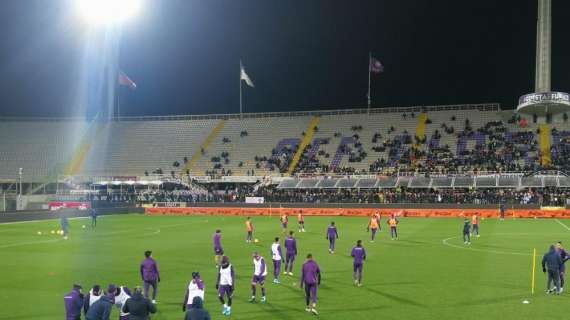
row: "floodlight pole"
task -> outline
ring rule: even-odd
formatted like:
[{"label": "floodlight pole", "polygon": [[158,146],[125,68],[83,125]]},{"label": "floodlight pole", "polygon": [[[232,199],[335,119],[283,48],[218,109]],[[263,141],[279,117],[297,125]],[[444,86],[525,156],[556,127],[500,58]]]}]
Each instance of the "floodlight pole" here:
[{"label": "floodlight pole", "polygon": [[367,112],[368,116],[370,114],[371,102],[371,52],[369,52],[368,71],[368,83],[367,102]]},{"label": "floodlight pole", "polygon": [[240,108],[239,113],[239,117],[241,121],[242,118],[243,109],[242,100],[242,72],[243,68],[241,60],[240,61],[240,65],[239,84],[239,100],[240,98],[239,104]]},{"label": "floodlight pole", "polygon": [[549,92],[551,89],[551,50],[552,42],[551,38],[552,20],[552,5],[551,0],[538,0],[538,7],[537,32],[536,55],[535,88],[535,92]]}]

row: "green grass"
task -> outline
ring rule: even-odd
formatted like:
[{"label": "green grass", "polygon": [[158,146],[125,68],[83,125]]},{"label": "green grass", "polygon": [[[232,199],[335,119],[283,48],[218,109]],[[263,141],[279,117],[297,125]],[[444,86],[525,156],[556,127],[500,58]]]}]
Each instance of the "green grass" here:
[{"label": "green grass", "polygon": [[[300,266],[305,255],[311,251],[322,268],[323,280],[319,292],[319,319],[551,319],[561,316],[570,305],[568,295],[550,296],[544,295],[545,277],[537,267],[536,295],[530,294],[532,248],[538,248],[538,262],[549,244],[559,240],[569,242],[570,231],[555,220],[483,220],[481,228],[482,236],[466,248],[460,239],[461,219],[445,219],[403,218],[400,224],[400,241],[390,241],[384,228],[377,243],[364,242],[369,256],[364,269],[364,286],[358,289],[352,285],[352,263],[349,252],[357,239],[369,240],[365,229],[367,218],[335,217],[340,236],[334,256],[327,254],[326,227],[333,217],[310,217],[306,219],[307,233],[297,234],[300,256],[295,266],[295,277],[282,277],[282,285],[271,284],[271,275],[267,284],[268,303],[248,304],[252,271],[251,253],[257,249],[269,260],[269,248],[273,237],[281,234],[278,218],[258,217],[253,218],[259,245],[246,244],[244,219],[239,217],[157,217],[138,215],[100,217],[97,230],[81,229],[87,220],[71,220],[71,238],[66,241],[48,231],[58,228],[58,220],[16,224],[0,225],[0,302],[0,319],[63,319],[63,296],[75,281],[82,283],[86,289],[96,283],[106,286],[111,283],[132,287],[140,284],[138,268],[145,250],[150,249],[160,264],[162,280],[159,291],[159,313],[152,319],[182,319],[181,303],[192,271],[200,271],[206,283],[206,307],[214,319],[222,319],[221,307],[216,297],[215,284],[216,270],[214,266],[211,236],[216,228],[222,229],[224,249],[234,265],[238,276],[232,319],[301,319],[315,317],[305,313],[303,293],[298,287]],[[531,301],[528,305],[521,304],[524,299]],[[115,309],[112,319],[119,318]],[[291,226],[297,227],[295,218]]]}]

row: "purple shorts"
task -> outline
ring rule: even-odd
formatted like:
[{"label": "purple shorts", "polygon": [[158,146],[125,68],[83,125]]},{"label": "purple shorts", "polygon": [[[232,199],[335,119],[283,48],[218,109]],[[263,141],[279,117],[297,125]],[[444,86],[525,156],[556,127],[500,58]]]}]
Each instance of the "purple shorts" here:
[{"label": "purple shorts", "polygon": [[224,253],[223,249],[221,248],[214,248],[215,254],[218,255],[223,255]]},{"label": "purple shorts", "polygon": [[129,315],[122,315],[124,316],[119,316],[119,320],[129,320]]},{"label": "purple shorts", "polygon": [[287,262],[292,261],[294,261],[296,256],[295,254],[287,254],[286,256],[286,260]]},{"label": "purple shorts", "polygon": [[363,268],[363,264],[361,263],[354,263],[353,266],[353,271],[355,272],[360,271],[358,272],[362,272]]},{"label": "purple shorts", "polygon": [[305,283],[305,292],[307,297],[310,297],[313,303],[317,303],[317,291],[318,287],[317,284],[309,284]]},{"label": "purple shorts", "polygon": [[227,294],[228,297],[231,297],[233,295],[233,291],[232,286],[226,285],[221,285],[219,288],[218,293],[220,297],[223,297]]},{"label": "purple shorts", "polygon": [[286,229],[288,225],[288,223],[282,223],[282,228]]},{"label": "purple shorts", "polygon": [[260,276],[254,275],[252,278],[252,284],[259,284],[263,285],[265,281],[266,276]]}]

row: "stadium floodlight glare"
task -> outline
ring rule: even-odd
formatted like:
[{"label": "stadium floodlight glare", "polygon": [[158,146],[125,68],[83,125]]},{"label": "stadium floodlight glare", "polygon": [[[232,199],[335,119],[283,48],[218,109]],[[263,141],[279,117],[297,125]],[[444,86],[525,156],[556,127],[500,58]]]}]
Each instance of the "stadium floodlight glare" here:
[{"label": "stadium floodlight glare", "polygon": [[95,25],[100,25],[120,23],[134,16],[140,9],[142,0],[76,0],[79,12],[86,22]]}]

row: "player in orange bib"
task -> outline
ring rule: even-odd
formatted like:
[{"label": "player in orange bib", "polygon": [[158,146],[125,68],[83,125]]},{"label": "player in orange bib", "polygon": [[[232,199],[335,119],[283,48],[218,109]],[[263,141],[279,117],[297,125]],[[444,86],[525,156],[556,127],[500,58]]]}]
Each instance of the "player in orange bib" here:
[{"label": "player in orange bib", "polygon": [[381,213],[379,209],[378,211],[376,211],[373,215],[374,219],[375,217],[379,226],[379,229],[381,229]]},{"label": "player in orange bib", "polygon": [[399,224],[399,220],[396,218],[395,214],[391,214],[390,218],[387,222],[387,223],[390,227],[390,232],[392,241],[393,240],[398,239],[397,226]]},{"label": "player in orange bib", "polygon": [[253,240],[253,230],[254,230],[252,222],[250,217],[247,217],[246,221],[245,223],[247,232],[246,243],[251,243]]},{"label": "player in orange bib", "polygon": [[285,233],[287,232],[288,221],[288,217],[287,214],[283,214],[280,218],[280,219],[282,226],[282,232]]},{"label": "player in orange bib", "polygon": [[477,237],[477,239],[480,235],[479,234],[479,213],[475,213],[471,218],[472,229],[471,233],[472,235]]},{"label": "player in orange bib", "polygon": [[297,217],[298,217],[298,224],[299,232],[305,232],[304,223],[304,217],[302,211],[303,210],[300,210]]},{"label": "player in orange bib", "polygon": [[367,231],[370,231],[371,233],[371,241],[369,242],[374,242],[375,240],[376,234],[379,228],[379,221],[375,213],[370,219],[369,222],[367,229]]}]

